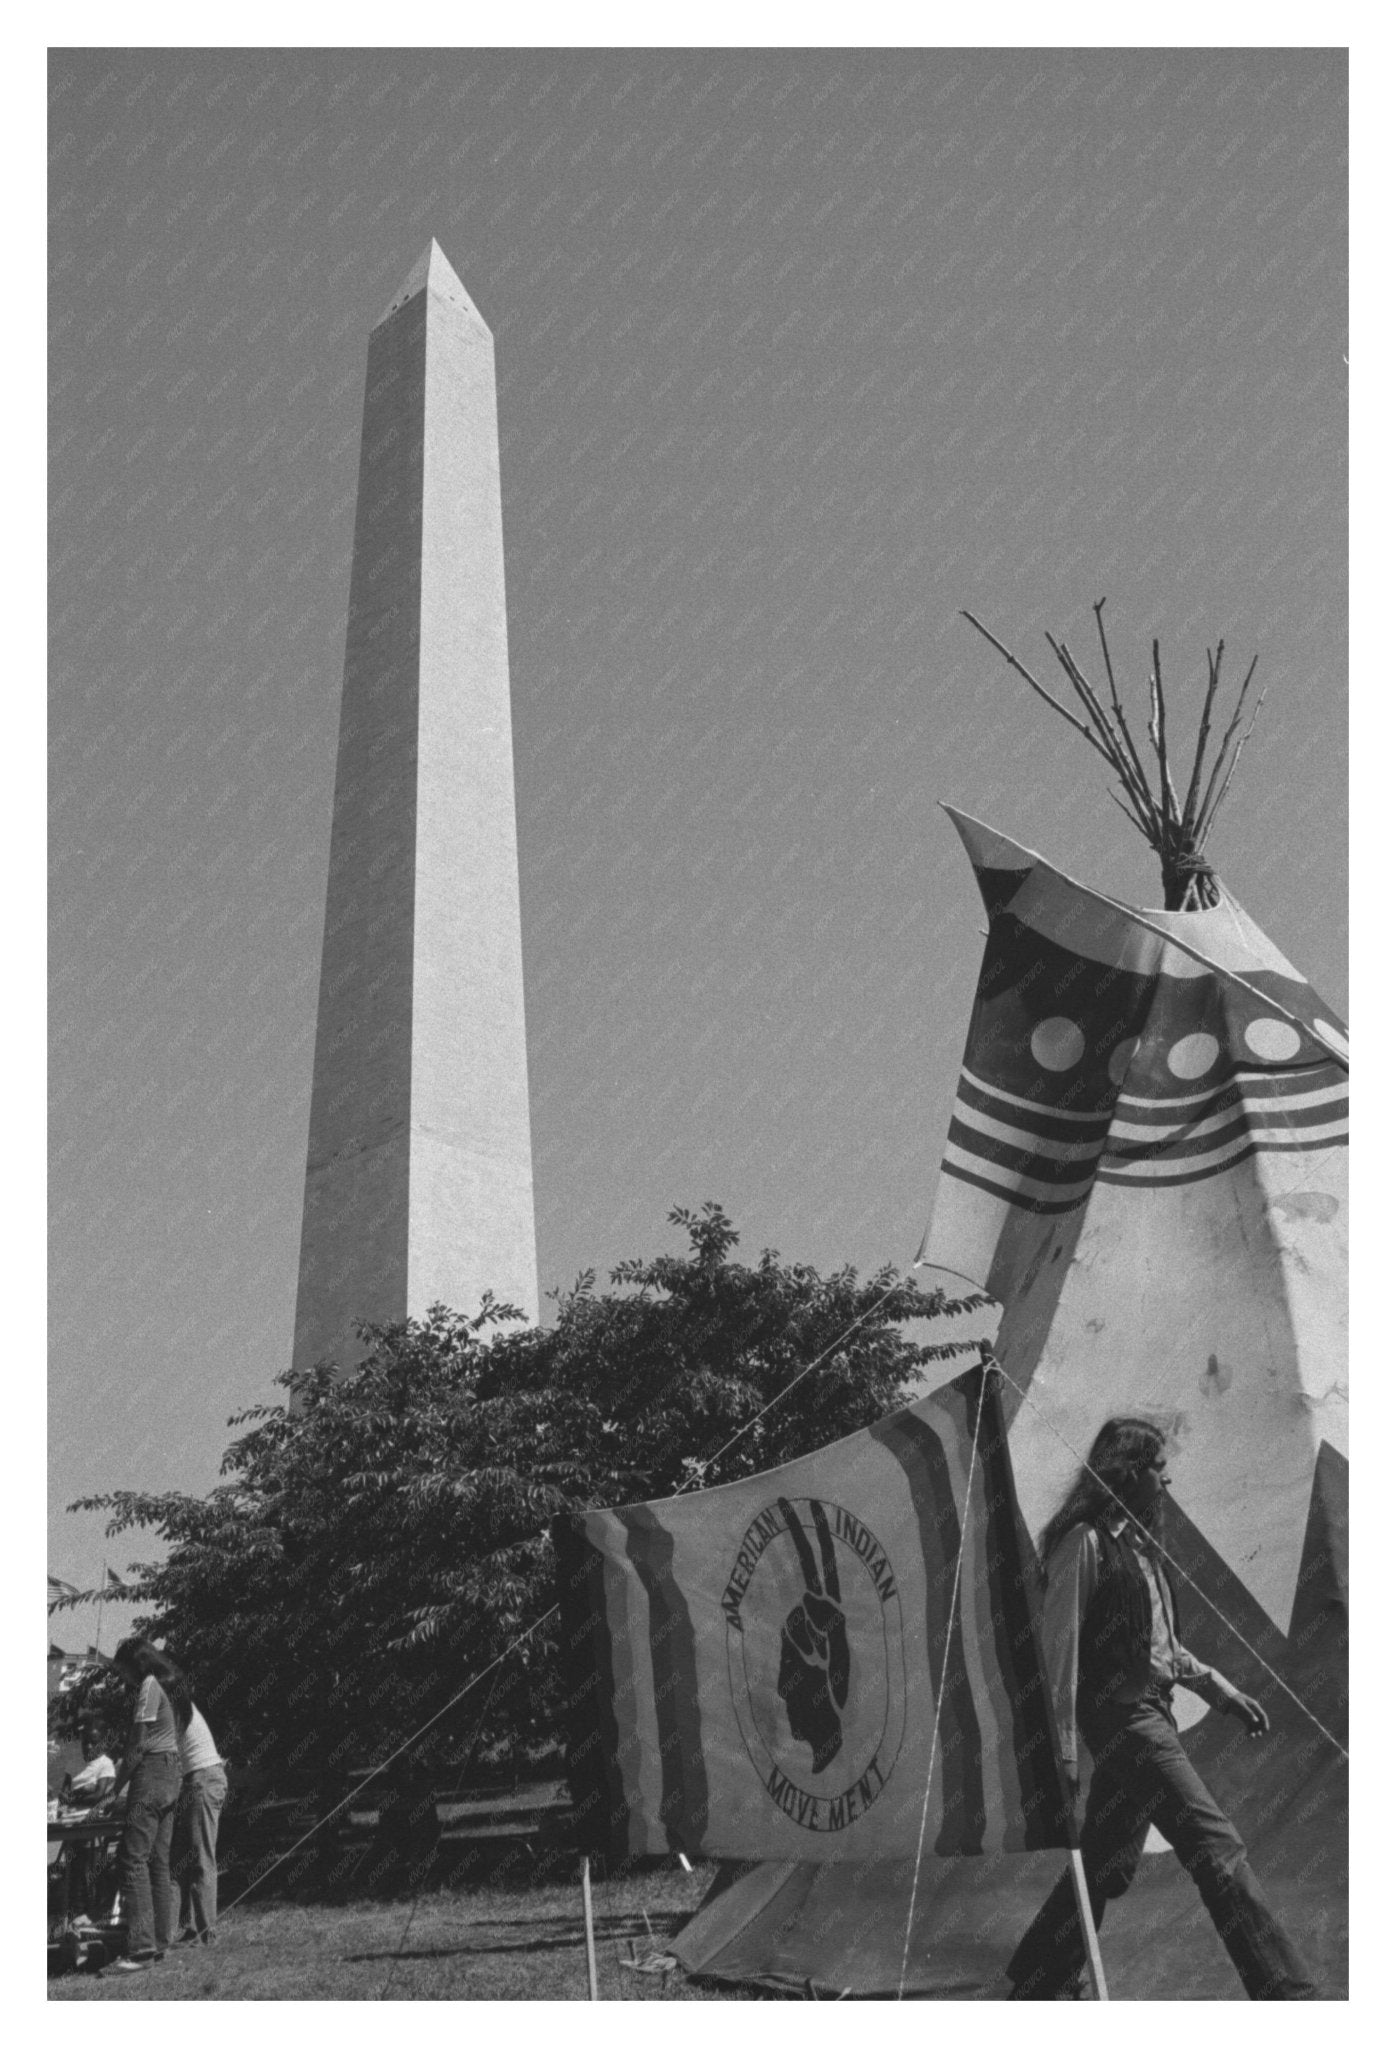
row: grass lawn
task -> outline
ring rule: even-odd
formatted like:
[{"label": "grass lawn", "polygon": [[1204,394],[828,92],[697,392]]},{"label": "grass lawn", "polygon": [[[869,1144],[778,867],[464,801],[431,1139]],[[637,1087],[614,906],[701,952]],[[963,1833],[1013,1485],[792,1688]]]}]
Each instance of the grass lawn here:
[{"label": "grass lawn", "polygon": [[[530,1890],[482,1887],[426,1892],[416,1901],[319,1906],[246,1903],[227,1915],[216,1948],[172,1951],[165,1961],[138,1977],[107,1979],[75,1973],[50,1980],[52,2000],[468,2000],[587,1999],[588,1989],[580,1881]],[[593,1891],[600,1996],[604,1999],[742,1997],[689,1985],[677,1970],[662,1977],[621,1968],[634,1942],[641,1957],[685,1921],[706,1891],[712,1873],[675,1867],[595,1883]]]}]

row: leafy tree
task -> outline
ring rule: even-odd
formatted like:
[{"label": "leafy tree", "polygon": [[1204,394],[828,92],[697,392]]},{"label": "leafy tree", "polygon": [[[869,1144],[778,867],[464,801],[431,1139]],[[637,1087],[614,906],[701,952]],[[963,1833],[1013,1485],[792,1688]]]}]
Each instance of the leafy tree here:
[{"label": "leafy tree", "polygon": [[[903,1325],[976,1306],[917,1289],[886,1269],[863,1283],[850,1267],[826,1277],[765,1251],[753,1267],[732,1259],[738,1236],[717,1204],[669,1217],[688,1237],[687,1253],[621,1264],[606,1295],[586,1272],[560,1301],[555,1328],[507,1329],[518,1313],[489,1301],[473,1319],[437,1306],[424,1320],[360,1328],[370,1355],[349,1375],[328,1364],[280,1375],[292,1401],[235,1415],[221,1483],[206,1498],[120,1491],[74,1504],[110,1513],[109,1533],[153,1528],[165,1539],[164,1561],[133,1568],[142,1626],[194,1674],[200,1702],[232,1756],[286,1779],[325,1777],[385,1756],[440,1712],[415,1754],[435,1768],[469,1750],[479,1761],[528,1765],[553,1751],[559,1684],[548,1520],[560,1509],[660,1497],[700,1483],[728,1481],[798,1456],[872,1421],[900,1399],[928,1363],[975,1349],[971,1343],[913,1344]],[[447,1703],[507,1650],[496,1671],[460,1705]],[[63,1695],[65,1721],[77,1722],[91,1689]]]}]

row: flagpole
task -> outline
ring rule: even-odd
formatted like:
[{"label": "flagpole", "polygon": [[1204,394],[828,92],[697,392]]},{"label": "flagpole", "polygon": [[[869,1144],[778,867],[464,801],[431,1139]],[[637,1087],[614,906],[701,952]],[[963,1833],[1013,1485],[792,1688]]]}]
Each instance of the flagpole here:
[{"label": "flagpole", "polygon": [[[1055,1717],[1049,1708],[1047,1718],[1066,1828],[1071,1876],[1091,1984],[1096,2001],[1109,2002],[1109,1998],[1081,1849],[1078,1823]],[[994,1442],[1000,1445],[1005,1456],[1010,1495],[1017,1515],[1016,1484],[1008,1446],[997,1377],[1006,1379],[990,1339],[981,1339],[980,1346],[987,1395],[991,1389],[994,1409]],[[1038,1677],[1044,1703],[1048,1698],[1046,1667],[1038,1632],[1034,1629],[1033,1638],[1037,1655]]]},{"label": "flagpole", "polygon": [[599,2002],[598,1978],[592,1908],[589,1855],[583,1855],[581,1862],[581,1871],[588,1972],[589,1998],[591,2002]]},{"label": "flagpole", "polygon": [[101,1639],[102,1619],[105,1602],[106,1578],[106,1561],[104,1552],[102,1563],[102,1569],[99,1587],[96,1641],[94,1646],[96,1654],[100,1656],[101,1650]]}]

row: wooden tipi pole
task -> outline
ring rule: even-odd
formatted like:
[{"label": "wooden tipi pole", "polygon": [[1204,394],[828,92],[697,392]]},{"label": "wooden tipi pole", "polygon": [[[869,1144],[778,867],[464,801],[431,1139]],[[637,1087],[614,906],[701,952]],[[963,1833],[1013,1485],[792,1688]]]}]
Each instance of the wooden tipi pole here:
[{"label": "wooden tipi pole", "polygon": [[1212,712],[1220,678],[1224,641],[1207,650],[1207,679],[1186,794],[1180,802],[1170,765],[1167,718],[1158,640],[1152,642],[1147,732],[1157,790],[1152,785],[1146,752],[1134,739],[1120,694],[1103,626],[1104,598],[1093,606],[1106,671],[1108,700],[1089,681],[1064,640],[1046,637],[1085,715],[1081,718],[1043,684],[972,612],[963,615],[1040,697],[1081,735],[1116,775],[1127,802],[1111,796],[1156,852],[1161,865],[1165,910],[1191,911],[1215,907],[1221,900],[1219,886],[1203,849],[1265,698],[1262,689],[1244,731],[1241,719],[1257,664],[1254,659],[1242,682],[1233,713],[1206,774]]},{"label": "wooden tipi pole", "polygon": [[1094,1916],[1090,1901],[1082,1854],[1073,1816],[1072,1829],[1073,1842],[1069,1852],[1072,1877],[1092,1987],[1096,2001],[1108,2001],[1109,1995],[1104,1973]]},{"label": "wooden tipi pole", "polygon": [[593,1917],[589,1856],[584,1854],[581,1860],[581,1872],[589,1990],[589,1999],[593,2002],[599,2002],[599,1989]]}]

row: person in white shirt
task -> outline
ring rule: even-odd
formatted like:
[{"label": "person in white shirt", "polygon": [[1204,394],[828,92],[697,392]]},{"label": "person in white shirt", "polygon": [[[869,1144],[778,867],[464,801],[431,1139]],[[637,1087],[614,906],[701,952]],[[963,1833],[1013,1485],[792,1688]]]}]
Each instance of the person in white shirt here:
[{"label": "person in white shirt", "polygon": [[[79,1772],[64,1777],[61,1802],[67,1807],[94,1809],[103,1805],[113,1792],[117,1774],[115,1763],[107,1752],[108,1734],[96,1721],[83,1724],[80,1738],[85,1764]],[[91,1921],[111,1904],[108,1884],[109,1844],[102,1840],[81,1840],[69,1844],[71,1896],[81,1918]]]},{"label": "person in white shirt", "polygon": [[217,1840],[220,1815],[228,1792],[225,1765],[206,1721],[196,1705],[190,1702],[188,1719],[180,1729],[179,1746],[183,1777],[176,1817],[172,1864],[180,1889],[179,1945],[210,1944],[216,1939],[217,1901]]},{"label": "person in white shirt", "polygon": [[74,1775],[65,1776],[62,1790],[63,1803],[73,1806],[93,1806],[99,1804],[111,1794],[116,1780],[116,1766],[106,1751],[106,1733],[94,1723],[88,1723],[82,1728],[81,1741],[85,1767]]}]

